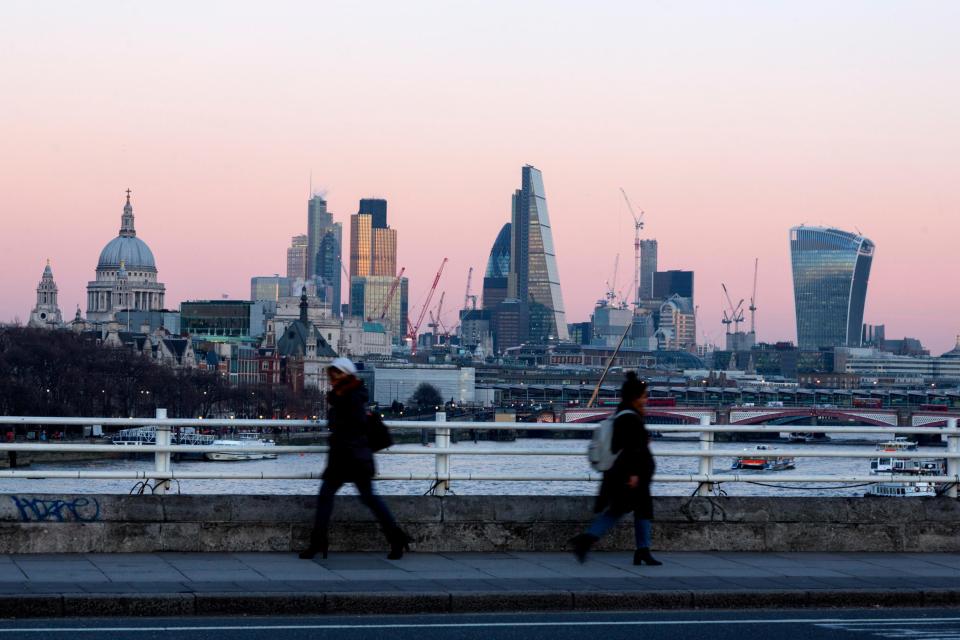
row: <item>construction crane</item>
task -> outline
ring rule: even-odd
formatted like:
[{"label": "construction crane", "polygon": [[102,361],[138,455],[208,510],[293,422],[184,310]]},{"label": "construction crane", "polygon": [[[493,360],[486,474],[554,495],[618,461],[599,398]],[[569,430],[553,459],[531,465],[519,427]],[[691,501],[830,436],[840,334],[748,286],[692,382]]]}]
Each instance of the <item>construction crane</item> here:
[{"label": "construction crane", "polygon": [[405,267],[402,267],[399,273],[392,284],[390,289],[387,295],[379,317],[381,321],[385,319],[391,304],[405,271]]},{"label": "construction crane", "polygon": [[748,308],[750,315],[750,333],[755,336],[756,331],[755,322],[755,313],[757,309],[755,302],[756,302],[757,283],[758,265],[758,258],[755,258],[755,266],[752,292],[750,298],[750,304]]},{"label": "construction crane", "polygon": [[435,336],[440,336],[440,329],[446,330],[441,321],[441,316],[443,305],[445,298],[445,290],[441,294],[436,310],[436,315],[432,310],[429,314],[431,321],[430,327],[432,328]]},{"label": "construction crane", "polygon": [[417,337],[421,326],[430,306],[430,303],[438,285],[441,275],[448,260],[445,256],[438,270],[416,323],[412,324],[409,328],[409,332],[407,336],[411,341],[411,354],[416,356],[417,346]]},{"label": "construction crane", "polygon": [[644,226],[643,219],[644,213],[641,209],[639,216],[635,213],[631,203],[624,189],[621,186],[620,190],[626,203],[628,210],[634,221],[635,238],[634,245],[634,256],[635,260],[633,274],[632,292],[635,297],[635,314],[639,309],[640,300],[639,287],[640,261],[640,233]]},{"label": "construction crane", "polygon": [[729,332],[729,324],[733,322],[734,328],[734,333],[740,333],[740,323],[744,321],[744,316],[742,308],[744,302],[743,298],[739,301],[738,305],[734,306],[731,298],[725,284],[721,283],[730,311],[729,317],[724,311],[724,323],[728,325],[728,334]]},{"label": "construction crane", "polygon": [[466,285],[466,289],[463,306],[463,309],[468,309],[468,305],[470,301],[471,297],[470,293],[471,289],[472,279],[474,268],[471,266],[468,271],[468,276]]},{"label": "construction crane", "polygon": [[620,255],[618,252],[615,257],[612,278],[607,283],[606,301],[613,306],[617,296],[616,289],[616,284],[618,272]]}]

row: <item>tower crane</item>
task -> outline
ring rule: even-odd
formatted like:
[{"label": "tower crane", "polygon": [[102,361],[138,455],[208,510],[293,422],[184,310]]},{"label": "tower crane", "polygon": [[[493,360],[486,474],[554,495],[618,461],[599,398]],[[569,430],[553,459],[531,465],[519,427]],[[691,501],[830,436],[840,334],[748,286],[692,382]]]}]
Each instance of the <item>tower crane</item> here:
[{"label": "tower crane", "polygon": [[740,333],[740,323],[744,321],[744,316],[742,308],[744,302],[743,298],[739,301],[738,305],[734,306],[731,298],[725,284],[722,283],[722,287],[730,310],[730,315],[728,316],[724,313],[725,320],[724,321],[728,326],[728,334],[729,332],[729,324],[733,322],[734,328],[734,333]]},{"label": "tower crane", "polygon": [[612,279],[607,282],[607,286],[606,299],[611,306],[613,305],[617,297],[616,290],[616,284],[618,272],[620,255],[619,253],[615,256]]},{"label": "tower crane", "polygon": [[635,236],[634,243],[634,258],[633,283],[632,287],[635,298],[635,314],[639,309],[640,298],[639,289],[640,259],[640,233],[644,226],[643,219],[644,213],[641,209],[639,216],[635,213],[631,203],[624,189],[621,187],[620,189],[634,223]]},{"label": "tower crane", "polygon": [[755,313],[757,309],[755,302],[756,300],[758,266],[758,258],[755,258],[755,266],[753,283],[753,287],[750,299],[750,304],[748,308],[750,315],[750,333],[755,336],[756,331],[755,322]]},{"label": "tower crane", "polygon": [[416,323],[412,324],[409,328],[409,332],[407,336],[411,341],[411,354],[416,356],[417,344],[417,338],[420,328],[429,309],[430,303],[435,292],[444,268],[449,259],[445,257],[442,262],[438,270]]},{"label": "tower crane", "polygon": [[468,306],[470,302],[471,297],[470,293],[471,289],[472,279],[474,268],[471,266],[468,271],[468,276],[466,286],[466,290],[464,299],[463,308],[465,310],[469,308]]}]

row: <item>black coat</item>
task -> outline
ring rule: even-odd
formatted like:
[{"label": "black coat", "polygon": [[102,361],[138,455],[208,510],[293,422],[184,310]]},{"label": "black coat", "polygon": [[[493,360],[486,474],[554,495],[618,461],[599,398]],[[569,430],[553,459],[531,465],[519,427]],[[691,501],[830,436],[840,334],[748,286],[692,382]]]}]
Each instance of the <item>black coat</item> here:
[{"label": "black coat", "polygon": [[368,392],[361,381],[354,379],[341,383],[340,392],[332,391],[327,394],[328,406],[327,418],[330,431],[327,466],[323,474],[323,479],[351,482],[358,478],[367,480],[375,475],[374,457],[367,440],[366,428]]},{"label": "black coat", "polygon": [[[615,420],[612,442],[612,451],[620,452],[612,468],[604,473],[599,494],[595,506],[595,511],[599,513],[609,508],[613,514],[624,514],[632,511],[642,518],[653,519],[653,508],[650,486],[655,470],[655,462],[648,443],[649,438],[642,416],[630,411]],[[640,479],[637,488],[631,489],[628,485],[630,476],[636,476]],[[620,406],[618,413],[627,407]]]}]

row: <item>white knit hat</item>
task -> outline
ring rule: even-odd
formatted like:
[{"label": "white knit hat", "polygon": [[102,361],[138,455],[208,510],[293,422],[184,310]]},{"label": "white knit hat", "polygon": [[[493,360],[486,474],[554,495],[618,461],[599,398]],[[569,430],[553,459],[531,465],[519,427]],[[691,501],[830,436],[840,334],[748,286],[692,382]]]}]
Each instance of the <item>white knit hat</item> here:
[{"label": "white knit hat", "polygon": [[357,373],[357,369],[354,363],[349,359],[344,357],[340,357],[333,360],[329,367],[339,370],[343,373],[355,376]]}]

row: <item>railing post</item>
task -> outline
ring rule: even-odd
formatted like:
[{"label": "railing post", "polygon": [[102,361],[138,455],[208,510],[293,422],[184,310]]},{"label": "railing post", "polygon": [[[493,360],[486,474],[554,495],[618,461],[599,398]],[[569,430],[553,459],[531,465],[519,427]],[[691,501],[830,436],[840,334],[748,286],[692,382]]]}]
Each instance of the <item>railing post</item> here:
[{"label": "railing post", "polygon": [[[700,434],[700,447],[701,451],[711,452],[713,448],[714,433],[709,431],[702,431]],[[699,475],[712,475],[712,464],[713,458],[709,456],[701,456],[699,459]],[[699,496],[707,496],[711,494],[712,490],[712,483],[701,482],[698,486],[696,494]],[[710,427],[710,416],[704,416],[700,418],[700,426]]]},{"label": "railing post", "polygon": [[[948,458],[947,463],[947,475],[953,478],[953,482],[945,494],[949,497],[956,499],[958,496],[958,491],[957,482],[960,475],[960,459],[954,458]],[[955,454],[960,453],[960,435],[954,434],[947,435],[947,452]],[[948,418],[947,423],[948,428],[955,431],[958,425],[958,418]]]},{"label": "railing post", "polygon": [[[442,454],[438,451],[435,455],[435,472],[438,479],[445,477],[449,474],[449,454]],[[450,445],[450,428],[435,428],[435,445],[438,449],[447,449]],[[438,481],[434,489],[434,494],[438,496],[444,496],[449,487],[449,482],[446,480]],[[435,415],[436,422],[446,422],[446,412],[437,412]]]},{"label": "railing post", "polygon": [[[155,445],[168,446],[171,444],[171,430],[169,425],[157,425],[155,433]],[[170,470],[170,464],[171,454],[168,452],[155,452],[155,470],[159,472],[168,473]],[[169,480],[163,479],[156,479],[154,493],[161,494],[165,494],[170,485]],[[159,408],[156,411],[156,418],[164,420],[167,418],[167,410]]]}]

